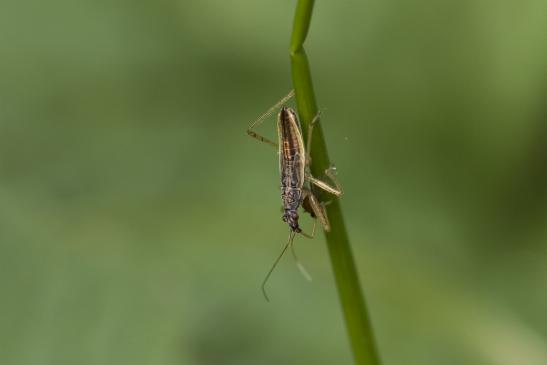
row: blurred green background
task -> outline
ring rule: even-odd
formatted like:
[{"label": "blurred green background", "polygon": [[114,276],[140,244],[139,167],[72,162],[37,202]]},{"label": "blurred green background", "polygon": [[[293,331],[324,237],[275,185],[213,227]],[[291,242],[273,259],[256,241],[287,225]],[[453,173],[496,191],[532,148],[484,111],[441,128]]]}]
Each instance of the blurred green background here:
[{"label": "blurred green background", "polygon": [[[272,303],[265,302],[259,290],[261,280],[287,238],[287,226],[281,221],[276,153],[244,135],[246,126],[291,88],[288,44],[295,1],[133,1],[3,0],[0,9],[0,363],[12,365],[163,364],[351,364],[351,357],[323,238],[297,240],[297,251],[315,280],[309,284],[299,274],[289,255],[280,265],[268,285]],[[547,365],[547,36],[547,4],[544,0],[498,1],[317,1],[307,46],[329,151],[345,189],[342,205],[384,364],[436,364]],[[273,122],[261,130],[273,137]]]}]

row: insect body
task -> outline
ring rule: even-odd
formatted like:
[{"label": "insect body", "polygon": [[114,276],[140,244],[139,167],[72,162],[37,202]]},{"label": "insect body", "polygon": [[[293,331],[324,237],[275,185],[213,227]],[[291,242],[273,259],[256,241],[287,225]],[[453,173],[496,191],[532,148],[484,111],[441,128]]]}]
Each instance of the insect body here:
[{"label": "insect body", "polygon": [[279,157],[279,164],[281,179],[281,196],[284,210],[283,221],[287,222],[292,232],[301,233],[302,231],[298,223],[298,217],[297,209],[301,205],[303,198],[303,189],[305,178],[306,159],[303,139],[300,131],[301,129],[295,112],[291,108],[283,107],[280,112],[278,119]]},{"label": "insect body", "polygon": [[250,125],[247,132],[250,136],[270,145],[278,149],[279,159],[279,166],[281,181],[281,196],[284,212],[282,218],[289,226],[289,237],[286,245],[266,276],[262,285],[264,296],[268,299],[264,287],[270,275],[288,247],[292,248],[292,244],[295,234],[299,233],[309,238],[313,238],[315,231],[315,222],[311,235],[304,233],[299,225],[298,207],[302,206],[314,219],[319,220],[325,231],[329,231],[330,227],[324,204],[319,202],[311,189],[311,184],[336,196],[342,195],[342,190],[333,173],[335,167],[331,167],[325,171],[325,175],[332,180],[334,186],[322,180],[313,177],[309,171],[311,139],[314,125],[320,119],[318,114],[308,126],[307,149],[303,139],[301,127],[295,111],[289,107],[283,106],[278,114],[277,123],[278,144],[256,133],[253,129],[259,125],[276,110],[293,96],[295,92],[291,91],[287,96],[282,99]]}]

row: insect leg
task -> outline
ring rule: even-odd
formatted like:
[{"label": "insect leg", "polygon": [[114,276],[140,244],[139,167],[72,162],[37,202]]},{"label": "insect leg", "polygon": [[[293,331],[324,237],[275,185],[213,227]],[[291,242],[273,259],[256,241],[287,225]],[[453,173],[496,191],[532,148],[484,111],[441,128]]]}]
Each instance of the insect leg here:
[{"label": "insect leg", "polygon": [[313,239],[315,237],[316,229],[316,222],[314,219],[314,222],[311,234],[308,234],[304,232],[300,232],[301,235],[309,239]]},{"label": "insect leg", "polygon": [[305,142],[307,143],[306,148],[306,164],[310,165],[311,161],[311,154],[310,156],[311,148],[311,144],[313,132],[313,129],[315,125],[319,120],[321,112],[319,111],[309,124],[308,129],[307,141]]},{"label": "insect leg", "polygon": [[[336,177],[334,171],[337,169],[333,166],[332,166],[325,170],[325,175],[335,184],[333,186],[326,182],[322,180],[316,178],[307,172],[306,177],[312,183],[322,189],[338,197],[342,195],[343,191],[341,185]],[[313,118],[308,127],[308,132],[306,150],[306,165],[311,165],[311,150],[313,131],[314,126],[318,122],[320,118],[321,113],[320,110],[314,118]],[[313,198],[317,203],[317,198]]]},{"label": "insect leg", "polygon": [[336,170],[334,166],[332,166],[325,170],[325,175],[333,182],[334,186],[320,179],[315,178],[310,173],[306,174],[306,178],[312,183],[318,187],[338,197],[342,195],[343,191],[341,185],[333,172]]},{"label": "insect leg", "polygon": [[325,207],[328,203],[319,202],[317,198],[312,192],[308,191],[305,198],[306,202],[305,209],[320,222],[323,228],[326,232],[330,232],[330,224],[327,213]]},{"label": "insect leg", "polygon": [[[304,192],[303,208],[311,215],[314,220],[314,222],[311,235],[301,232],[302,235],[308,238],[313,238],[315,235],[317,223],[317,220],[319,220],[324,230],[328,232],[330,231],[330,225],[324,203],[320,203],[312,192],[306,189]],[[293,245],[291,245],[291,250],[295,261],[297,266],[304,277],[309,281],[313,280],[305,268],[300,262],[297,256]]]},{"label": "insect leg", "polygon": [[252,137],[260,141],[268,144],[274,147],[274,148],[278,148],[277,143],[272,141],[269,139],[255,132],[254,129],[264,122],[264,120],[272,115],[273,113],[294,96],[294,90],[291,90],[289,93],[263,114],[260,117],[250,124],[247,130],[247,134]]}]

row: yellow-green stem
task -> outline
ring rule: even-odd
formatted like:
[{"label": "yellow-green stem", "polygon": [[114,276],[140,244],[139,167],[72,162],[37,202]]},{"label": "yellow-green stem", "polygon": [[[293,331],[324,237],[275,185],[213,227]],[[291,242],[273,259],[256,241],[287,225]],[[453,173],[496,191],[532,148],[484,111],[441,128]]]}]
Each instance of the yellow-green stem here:
[{"label": "yellow-green stem", "polygon": [[[354,358],[355,364],[360,365],[379,365],[380,363],[367,310],[357,274],[341,209],[338,199],[334,199],[333,203],[327,206],[327,211],[331,226],[331,231],[326,233],[326,239],[348,333]],[[308,125],[318,112],[308,60],[303,45],[307,35],[314,3],[314,0],[298,0],[295,16],[290,48],[292,76],[298,111],[304,134],[306,137]],[[314,129],[311,151],[312,164],[311,171],[315,176],[321,176],[330,163],[320,122]],[[325,201],[333,199],[318,191],[321,200]]]}]

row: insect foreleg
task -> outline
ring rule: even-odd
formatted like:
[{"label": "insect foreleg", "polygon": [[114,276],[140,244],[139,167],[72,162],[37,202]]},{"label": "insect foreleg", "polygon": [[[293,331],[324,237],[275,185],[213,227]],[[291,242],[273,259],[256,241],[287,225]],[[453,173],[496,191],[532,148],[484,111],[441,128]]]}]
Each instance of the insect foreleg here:
[{"label": "insect foreleg", "polygon": [[308,234],[304,232],[300,232],[301,235],[309,239],[313,239],[315,237],[316,229],[316,222],[314,219],[314,223],[313,225],[311,234]]},{"label": "insect foreleg", "polygon": [[319,202],[315,195],[312,192],[308,191],[306,193],[304,209],[307,210],[312,210],[308,212],[314,217],[314,218],[320,222],[323,228],[326,232],[330,232],[330,225],[325,207],[326,203]]}]

